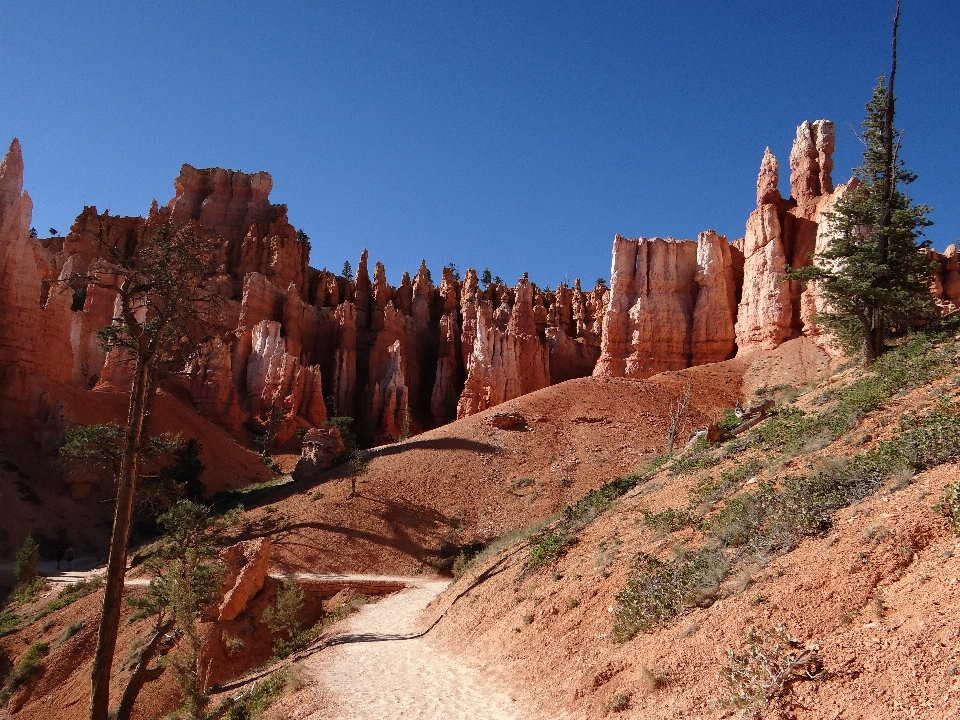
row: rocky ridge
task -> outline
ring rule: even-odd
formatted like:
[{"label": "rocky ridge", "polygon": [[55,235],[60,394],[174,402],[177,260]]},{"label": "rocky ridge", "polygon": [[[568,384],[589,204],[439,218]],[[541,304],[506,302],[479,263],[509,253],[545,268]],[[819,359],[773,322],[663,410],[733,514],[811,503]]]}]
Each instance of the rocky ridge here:
[{"label": "rocky ridge", "polygon": [[[101,351],[94,331],[112,321],[114,300],[109,290],[69,282],[70,275],[108,272],[101,260],[105,247],[130,248],[147,241],[153,222],[192,223],[200,234],[226,240],[212,285],[221,298],[221,333],[187,369],[185,391],[198,411],[238,437],[260,428],[279,410],[283,417],[279,443],[336,415],[352,416],[364,444],[380,444],[429,429],[559,382],[587,375],[640,378],[776,347],[790,338],[820,335],[812,317],[823,305],[813,284],[781,281],[785,268],[802,266],[829,241],[827,214],[850,185],[832,186],[833,123],[822,120],[800,124],[790,157],[790,199],[779,194],[779,162],[767,149],[757,179],[757,207],[747,220],[745,236],[732,242],[710,229],[694,240],[614,238],[610,286],[584,292],[579,282],[550,291],[536,287],[525,275],[514,288],[498,283],[481,284],[473,268],[461,279],[445,267],[437,285],[425,264],[395,287],[387,283],[385,266],[375,262],[371,279],[366,250],[352,279],[309,267],[309,241],[288,222],[286,206],[270,203],[270,174],[184,167],[174,183],[175,197],[161,207],[154,201],[146,218],[113,216],[86,206],[65,238],[30,238],[31,200],[23,189],[23,164],[19,143],[13,140],[0,171],[0,429],[32,431],[39,441],[53,446],[70,414],[56,388],[64,383],[112,391],[126,389],[125,367]],[[941,265],[932,291],[945,311],[960,305],[960,266],[954,245],[943,254],[930,252]]]}]

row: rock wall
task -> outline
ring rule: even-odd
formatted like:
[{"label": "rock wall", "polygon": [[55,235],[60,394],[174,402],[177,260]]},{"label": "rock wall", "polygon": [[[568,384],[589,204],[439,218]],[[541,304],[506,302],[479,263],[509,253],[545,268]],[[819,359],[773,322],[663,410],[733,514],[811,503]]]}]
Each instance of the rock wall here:
[{"label": "rock wall", "polygon": [[[600,376],[646,377],[657,372],[727,359],[738,353],[773,349],[792,337],[820,335],[813,316],[824,307],[814,284],[783,280],[786,269],[807,266],[812,255],[825,249],[831,235],[825,218],[849,186],[834,188],[831,176],[835,129],[829,120],[801,123],[790,154],[791,198],[783,199],[779,191],[779,163],[768,147],[763,155],[757,181],[757,207],[747,219],[745,236],[732,243],[710,230],[694,241],[614,238],[610,303],[603,320],[601,354],[593,373]],[[943,276],[952,280],[945,260]]]},{"label": "rock wall", "polygon": [[653,238],[628,239],[617,236],[614,240],[610,301],[603,320],[601,355],[594,370],[596,376],[645,378],[662,371],[682,369],[691,365],[728,359],[734,352],[733,323],[735,312],[734,255],[737,251],[725,238],[711,230],[701,234],[697,241]]},{"label": "rock wall", "polygon": [[[365,444],[387,441],[453,420],[466,384],[484,396],[485,407],[564,379],[590,374],[599,352],[603,289],[585,295],[578,286],[545,293],[524,278],[515,290],[492,282],[481,291],[475,270],[468,270],[465,283],[445,267],[436,286],[424,262],[412,279],[406,272],[398,288],[388,284],[384,265],[375,262],[371,281],[367,251],[360,257],[355,280],[307,267],[309,244],[288,222],[285,206],[270,203],[270,174],[184,167],[174,182],[175,196],[162,207],[154,200],[146,217],[116,217],[86,206],[65,238],[30,238],[31,202],[22,188],[23,165],[18,142],[14,141],[0,169],[0,399],[9,410],[0,422],[22,430],[24,419],[50,415],[51,387],[66,382],[112,392],[126,389],[130,369],[115,355],[105,356],[96,339],[96,330],[110,323],[116,313],[112,291],[64,281],[73,274],[106,274],[103,257],[109,253],[130,254],[149,239],[152,223],[192,224],[201,237],[221,236],[227,241],[211,286],[220,296],[220,334],[186,367],[187,389],[196,409],[243,440],[260,430],[277,410],[283,415],[280,444],[298,430],[321,426],[331,413],[356,417],[355,430]],[[479,314],[486,318],[479,355],[474,361]]]},{"label": "rock wall", "polygon": [[[761,161],[756,190],[757,207],[747,219],[745,236],[732,242],[711,230],[694,240],[614,237],[610,287],[539,289],[525,275],[514,288],[498,283],[481,283],[472,268],[461,279],[447,266],[435,285],[425,263],[392,287],[385,267],[362,253],[354,279],[308,267],[309,243],[288,223],[286,206],[270,203],[270,174],[184,167],[174,182],[175,196],[162,208],[155,200],[146,217],[117,217],[85,207],[65,238],[30,238],[31,201],[23,189],[23,163],[16,139],[0,165],[0,428],[29,428],[56,414],[56,385],[66,383],[121,391],[128,380],[124,366],[100,350],[94,333],[115,315],[112,292],[68,281],[73,273],[106,275],[105,252],[131,253],[149,238],[152,222],[191,223],[202,237],[222,236],[227,242],[210,288],[220,294],[220,333],[186,369],[188,392],[199,412],[244,439],[259,430],[278,409],[284,415],[279,441],[323,424],[330,415],[351,416],[363,444],[383,442],[473,414],[525,393],[587,374],[641,378],[663,371],[724,360],[740,353],[771,349],[792,337],[820,335],[813,317],[824,305],[813,284],[783,281],[786,268],[805,266],[830,240],[827,215],[848,186],[832,186],[833,123],[822,120],[800,124],[789,158],[791,198],[779,195],[779,162],[767,148]],[[929,252],[939,266],[932,292],[946,312],[960,306],[960,266],[955,245],[942,254]]]}]

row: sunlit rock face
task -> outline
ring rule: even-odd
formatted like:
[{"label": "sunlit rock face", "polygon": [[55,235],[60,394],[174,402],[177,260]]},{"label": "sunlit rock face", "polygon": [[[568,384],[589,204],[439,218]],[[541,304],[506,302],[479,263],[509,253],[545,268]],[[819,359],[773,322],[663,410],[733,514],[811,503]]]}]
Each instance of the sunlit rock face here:
[{"label": "sunlit rock face", "polygon": [[[747,218],[745,235],[731,242],[710,229],[694,240],[614,237],[609,286],[539,288],[525,276],[514,285],[481,281],[472,268],[462,278],[447,266],[435,276],[424,263],[392,287],[386,267],[362,252],[354,278],[308,267],[310,244],[288,221],[286,206],[270,202],[271,175],[184,165],[174,183],[174,197],[163,206],[154,201],[145,217],[119,217],[84,207],[65,238],[30,238],[31,201],[23,189],[23,158],[15,139],[0,165],[0,406],[0,428],[43,428],[44,438],[65,410],[50,389],[64,383],[110,391],[124,390],[130,368],[117,353],[104,354],[95,332],[116,317],[115,294],[99,286],[63,282],[73,274],[110,279],[109,251],[130,252],[149,240],[153,223],[191,224],[201,237],[225,239],[209,289],[218,295],[219,333],[184,369],[184,389],[197,411],[245,441],[279,411],[282,416],[281,441],[323,424],[331,416],[351,416],[363,443],[375,443],[419,432],[565,380],[588,375],[638,378],[775,347],[794,336],[820,338],[814,315],[826,308],[815,284],[783,280],[786,269],[804,266],[827,247],[831,236],[828,216],[848,186],[832,184],[834,127],[825,119],[799,125],[789,159],[791,197],[779,192],[780,164],[768,148],[762,155],[756,189],[757,208]],[[960,267],[955,246],[929,255],[938,267],[931,293],[945,311],[960,305]]]}]

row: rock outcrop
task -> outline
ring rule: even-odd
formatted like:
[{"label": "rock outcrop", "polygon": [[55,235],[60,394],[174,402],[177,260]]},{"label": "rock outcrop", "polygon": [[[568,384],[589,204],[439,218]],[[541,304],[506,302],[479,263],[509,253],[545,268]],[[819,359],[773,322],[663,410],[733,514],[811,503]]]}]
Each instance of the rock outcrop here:
[{"label": "rock outcrop", "polygon": [[301,455],[292,474],[293,480],[297,482],[313,482],[319,479],[320,474],[331,467],[345,453],[345,446],[339,430],[336,426],[330,425],[307,430],[304,434]]},{"label": "rock outcrop", "polygon": [[[518,285],[506,325],[501,328],[496,319],[496,314],[489,303],[482,304],[477,310],[476,327],[472,352],[467,361],[467,379],[457,407],[457,418],[468,416],[524,394],[550,386],[549,349],[538,335],[534,314],[534,287],[525,276]],[[506,302],[498,307],[506,309]]]},{"label": "rock outcrop", "polygon": [[271,551],[271,539],[269,535],[252,540],[242,541],[223,550],[220,557],[225,569],[223,585],[223,599],[217,608],[216,619],[221,622],[234,619],[247,608],[250,602],[263,587],[268,573]]},{"label": "rock outcrop", "polygon": [[[23,190],[23,162],[15,140],[0,166],[0,427],[56,438],[54,388],[66,383],[101,390],[123,391],[130,377],[118,354],[104,355],[94,334],[116,315],[114,292],[70,277],[110,277],[105,251],[131,252],[149,241],[153,223],[192,224],[201,237],[222,237],[226,242],[209,289],[220,296],[218,334],[185,369],[187,390],[198,411],[245,441],[279,411],[282,415],[281,444],[302,428],[310,436],[330,415],[353,416],[363,445],[394,439],[487,409],[528,392],[584,375],[643,378],[658,372],[724,360],[738,353],[773,349],[790,338],[819,336],[814,315],[825,307],[815,284],[783,280],[785,270],[804,266],[829,243],[828,214],[851,185],[834,188],[832,179],[833,123],[822,120],[800,124],[789,158],[791,198],[779,194],[779,164],[768,148],[762,156],[756,190],[757,206],[747,220],[745,237],[732,242],[711,230],[694,240],[614,237],[610,287],[539,289],[525,276],[514,289],[498,282],[481,283],[472,268],[461,279],[447,266],[435,286],[425,262],[395,287],[389,284],[385,267],[362,252],[354,279],[308,267],[309,244],[288,222],[286,206],[270,202],[270,174],[184,166],[174,182],[175,196],[164,206],[154,202],[146,217],[118,217],[84,207],[66,238],[30,238],[31,199]],[[932,292],[945,312],[960,306],[960,266],[954,245],[941,254],[930,252],[938,268]],[[322,466],[320,443],[307,463]]]},{"label": "rock outcrop", "polygon": [[697,244],[697,267],[694,279],[698,287],[691,333],[691,364],[696,365],[722,361],[732,357],[736,349],[734,325],[737,313],[735,274],[733,256],[739,252],[726,238],[711,230],[700,234]]},{"label": "rock outcrop", "polygon": [[[835,128],[829,120],[801,123],[790,155],[791,197],[784,200],[779,191],[779,163],[767,147],[761,161],[756,190],[757,207],[747,219],[745,237],[732,243],[711,231],[701,234],[697,242],[653,238],[630,240],[617,236],[614,240],[609,303],[603,316],[601,353],[593,374],[602,376],[645,377],[659,371],[726,359],[736,353],[773,349],[794,336],[819,337],[814,315],[825,308],[815,283],[784,280],[787,269],[808,266],[813,255],[826,249],[831,233],[827,219],[841,195],[854,185],[834,187],[831,175]],[[939,276],[944,305],[960,287],[960,274],[951,275],[949,260],[943,259]]]},{"label": "rock outcrop", "polygon": [[736,313],[733,256],[736,251],[723,236],[707,230],[695,241],[653,238],[628,239],[615,236],[611,274],[611,300],[603,321],[603,343],[594,374],[600,376],[644,378],[662,371],[682,369],[695,363],[724,361],[733,355],[733,321]]}]

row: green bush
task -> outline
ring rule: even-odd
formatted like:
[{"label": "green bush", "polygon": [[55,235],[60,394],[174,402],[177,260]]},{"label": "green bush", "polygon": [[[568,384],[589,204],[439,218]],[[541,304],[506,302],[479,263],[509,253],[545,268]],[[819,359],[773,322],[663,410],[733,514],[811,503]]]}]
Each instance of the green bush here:
[{"label": "green bush", "polygon": [[739,489],[744,482],[759,473],[762,468],[760,460],[756,458],[751,458],[732,468],[722,471],[718,481],[709,476],[700,480],[688,493],[688,506],[692,509],[707,509],[726,496],[732,491]]},{"label": "green bush", "polygon": [[16,628],[20,620],[20,617],[11,611],[0,612],[0,637],[10,633]]},{"label": "green bush", "polygon": [[26,684],[34,673],[40,666],[41,660],[49,654],[49,644],[39,641],[31,646],[20,663],[11,670],[4,684],[0,699],[0,703],[5,703],[11,694]]},{"label": "green bush", "polygon": [[36,601],[40,593],[46,586],[46,580],[42,577],[36,577],[33,581],[28,584],[23,584],[16,586],[10,597],[10,602],[18,607]]},{"label": "green bush", "polygon": [[652,632],[667,625],[685,609],[711,602],[719,582],[726,569],[726,562],[717,551],[704,550],[692,556],[668,561],[663,561],[645,553],[640,553],[634,562],[624,587],[616,596],[617,603],[612,634],[615,643],[627,642],[641,632]]},{"label": "green bush", "polygon": [[261,715],[283,692],[290,678],[289,669],[283,668],[274,672],[261,682],[257,683],[250,695],[231,707],[226,716],[226,720],[251,720]]},{"label": "green bush", "polygon": [[273,649],[274,657],[282,658],[308,644],[309,640],[301,633],[302,623],[300,617],[305,597],[305,593],[293,577],[287,577],[278,590],[274,606],[269,606],[263,611],[262,620],[270,629],[275,636]]},{"label": "green bush", "polygon": [[700,517],[688,510],[679,510],[675,508],[668,508],[662,511],[654,513],[646,509],[641,510],[644,525],[661,533],[665,534],[678,531],[682,529],[699,523]]},{"label": "green bush", "polygon": [[699,469],[704,469],[712,467],[718,463],[722,458],[707,441],[705,437],[701,437],[696,443],[673,461],[669,469],[675,473],[681,473]]},{"label": "green bush", "polygon": [[32,536],[27,536],[21,546],[16,553],[14,567],[14,576],[19,586],[27,586],[33,583],[37,576],[37,564],[39,557],[39,546]]},{"label": "green bush", "polygon": [[739,426],[743,420],[741,416],[737,413],[736,409],[731,408],[726,410],[723,416],[716,424],[717,428],[722,432],[728,432]]},{"label": "green bush", "polygon": [[526,567],[530,570],[535,570],[553,563],[566,553],[568,547],[576,542],[576,537],[561,529],[549,528],[533,536],[529,541],[530,552]]},{"label": "green bush", "polygon": [[564,511],[564,519],[569,523],[578,523],[585,524],[606,510],[619,498],[648,478],[645,474],[636,473],[615,479],[588,493],[575,504],[567,507]]},{"label": "green bush", "polygon": [[561,518],[554,526],[541,531],[531,536],[528,541],[530,552],[526,566],[528,570],[535,570],[553,563],[566,552],[567,548],[577,541],[577,532],[592,520],[605,511],[619,498],[647,479],[648,474],[636,473],[615,479],[588,493],[574,504],[566,507]]}]

